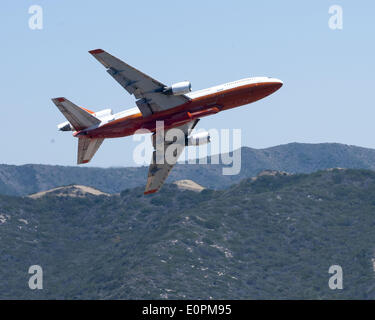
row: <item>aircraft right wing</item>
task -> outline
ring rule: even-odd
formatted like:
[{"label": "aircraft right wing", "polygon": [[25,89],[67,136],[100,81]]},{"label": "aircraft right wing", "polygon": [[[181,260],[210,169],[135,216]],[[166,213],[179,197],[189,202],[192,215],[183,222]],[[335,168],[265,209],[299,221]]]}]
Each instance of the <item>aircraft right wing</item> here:
[{"label": "aircraft right wing", "polygon": [[162,92],[167,86],[134,68],[124,62],[101,49],[88,51],[107,69],[107,72],[127,91],[135,96],[137,100],[136,103],[144,117],[146,117],[158,112],[170,109],[190,101],[190,98],[184,95],[174,96],[176,95],[167,95]]},{"label": "aircraft right wing", "polygon": [[[155,138],[154,146],[155,150],[159,148],[160,155],[162,159],[157,159],[157,152],[158,151],[154,150],[151,163],[149,167],[148,178],[144,194],[148,194],[157,192],[164,183],[168,176],[171,170],[178,160],[179,157],[183,151],[185,146],[185,138],[189,135],[196,125],[200,119],[197,119],[181,126],[177,127],[167,130],[165,130],[164,134],[163,141],[157,141]],[[165,135],[167,135],[168,131],[174,129],[179,129],[184,133],[179,137],[177,137],[177,141],[173,142],[175,148],[173,153],[166,156],[167,148],[171,147],[171,142],[165,141]],[[158,163],[158,160],[162,160],[162,163]],[[161,147],[161,142],[163,142],[163,146]],[[163,148],[161,151],[160,148]]]}]

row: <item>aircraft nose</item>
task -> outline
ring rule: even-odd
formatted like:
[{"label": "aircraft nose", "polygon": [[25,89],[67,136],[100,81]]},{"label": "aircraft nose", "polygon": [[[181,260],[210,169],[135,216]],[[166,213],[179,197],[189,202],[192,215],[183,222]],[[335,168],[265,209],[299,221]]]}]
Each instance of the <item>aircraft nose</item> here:
[{"label": "aircraft nose", "polygon": [[283,81],[280,80],[275,78],[269,78],[264,82],[259,84],[259,88],[258,92],[261,97],[263,98],[275,92],[280,89],[283,85]]},{"label": "aircraft nose", "polygon": [[280,89],[283,85],[283,81],[279,80],[281,79],[276,79],[275,77],[274,82],[274,86],[275,90],[276,90]]}]

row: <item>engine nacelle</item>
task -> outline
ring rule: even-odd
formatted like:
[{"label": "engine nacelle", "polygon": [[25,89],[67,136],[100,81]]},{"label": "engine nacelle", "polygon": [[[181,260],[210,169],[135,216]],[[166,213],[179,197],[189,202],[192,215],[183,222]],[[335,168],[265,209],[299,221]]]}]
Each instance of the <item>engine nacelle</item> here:
[{"label": "engine nacelle", "polygon": [[110,109],[105,109],[94,113],[94,115],[98,118],[103,118],[109,116],[113,115],[112,114],[112,110]]},{"label": "engine nacelle", "polygon": [[95,118],[96,117],[103,122],[108,122],[114,120],[114,116],[111,109],[105,109],[94,113]]},{"label": "engine nacelle", "polygon": [[73,128],[69,122],[67,120],[66,122],[59,124],[58,124],[57,128],[58,126],[58,130],[63,131],[72,131],[73,129]]},{"label": "engine nacelle", "polygon": [[191,146],[191,145],[195,146],[207,144],[209,143],[211,138],[209,134],[209,132],[200,132],[187,137],[186,142],[185,141],[186,146]]},{"label": "engine nacelle", "polygon": [[191,83],[188,81],[182,81],[184,82],[180,82],[176,83],[169,87],[165,88],[163,92],[166,94],[173,95],[182,95],[191,92]]}]

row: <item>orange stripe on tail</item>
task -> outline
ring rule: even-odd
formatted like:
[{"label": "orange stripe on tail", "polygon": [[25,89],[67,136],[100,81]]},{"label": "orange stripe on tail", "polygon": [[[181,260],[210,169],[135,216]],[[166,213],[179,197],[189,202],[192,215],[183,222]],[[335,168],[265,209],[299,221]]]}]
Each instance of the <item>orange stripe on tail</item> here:
[{"label": "orange stripe on tail", "polygon": [[95,112],[90,110],[83,107],[79,107],[82,109],[91,114],[94,114]]}]

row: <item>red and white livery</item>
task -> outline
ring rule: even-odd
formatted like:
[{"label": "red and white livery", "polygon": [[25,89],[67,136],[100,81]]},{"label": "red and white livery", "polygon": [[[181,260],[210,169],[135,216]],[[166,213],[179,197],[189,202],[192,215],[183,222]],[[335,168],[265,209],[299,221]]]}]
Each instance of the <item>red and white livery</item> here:
[{"label": "red and white livery", "polygon": [[[139,129],[146,129],[154,133],[153,139],[154,152],[149,171],[145,194],[152,193],[159,190],[182,152],[184,145],[197,145],[201,141],[209,142],[209,136],[205,134],[191,135],[192,131],[201,118],[229,109],[254,102],[267,96],[278,90],[284,83],[279,79],[267,77],[252,77],[197,91],[191,93],[191,84],[187,80],[168,86],[141,72],[101,49],[89,51],[106,69],[108,73],[127,91],[136,97],[136,107],[114,114],[110,108],[96,112],[78,106],[63,97],[51,99],[68,121],[57,126],[60,131],[74,131],[73,135],[78,138],[78,164],[89,162],[106,138],[114,138],[132,135]],[[176,148],[173,160],[169,159],[160,165],[156,158],[157,142],[155,138],[156,121],[164,121],[165,137],[169,129],[176,128],[182,129],[185,138],[173,143],[181,144],[181,148]],[[172,142],[161,141],[166,149]]]}]

